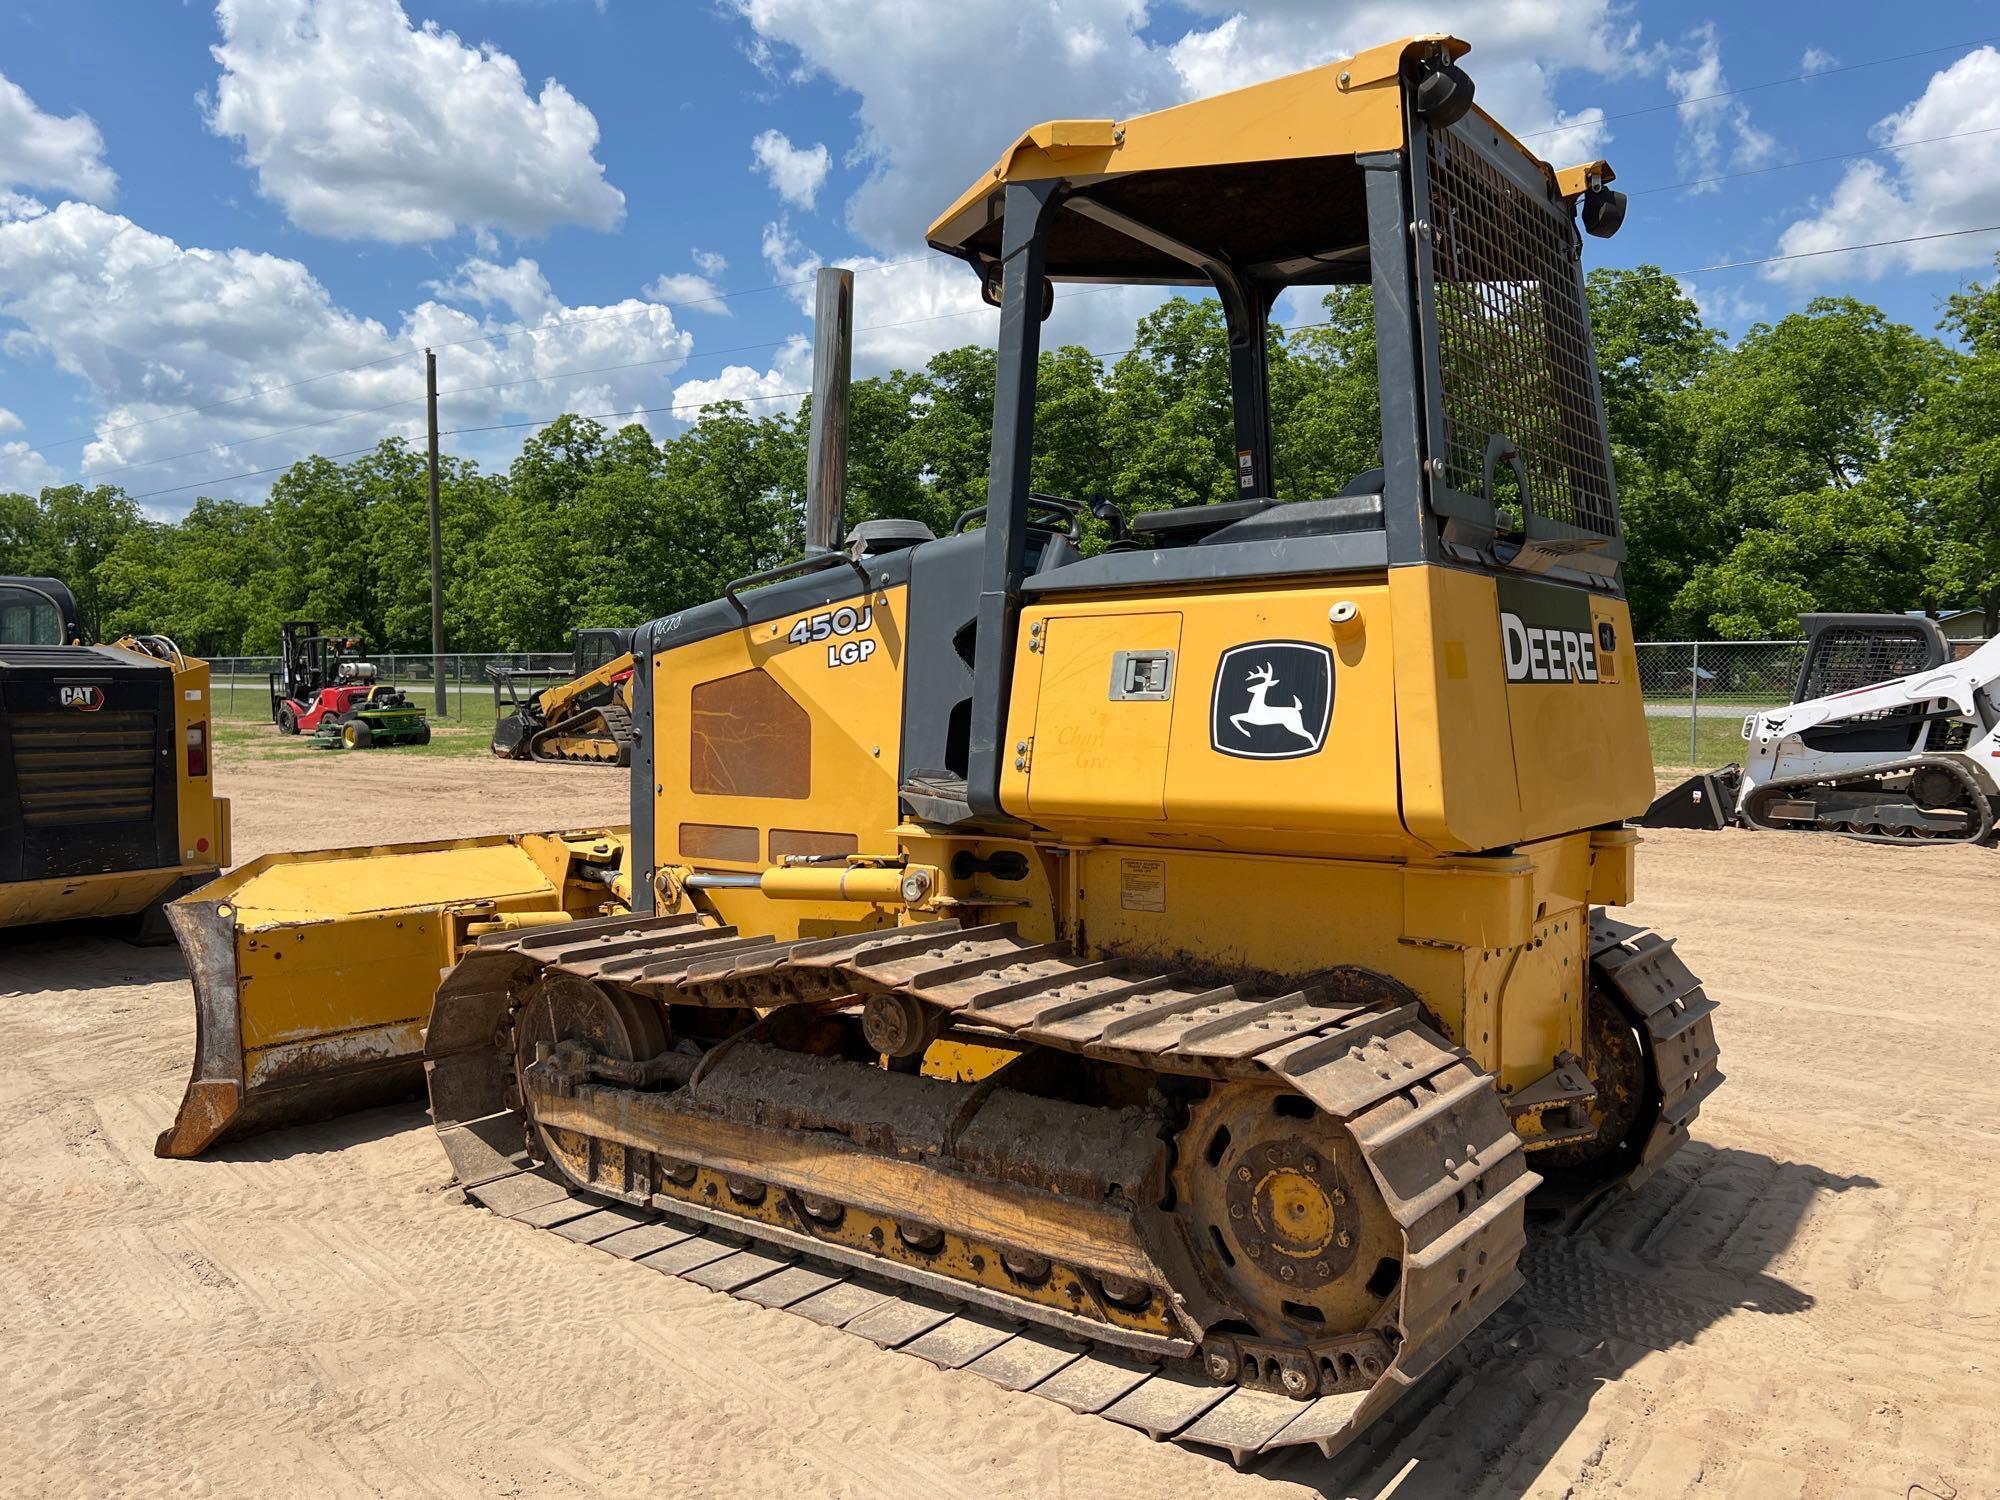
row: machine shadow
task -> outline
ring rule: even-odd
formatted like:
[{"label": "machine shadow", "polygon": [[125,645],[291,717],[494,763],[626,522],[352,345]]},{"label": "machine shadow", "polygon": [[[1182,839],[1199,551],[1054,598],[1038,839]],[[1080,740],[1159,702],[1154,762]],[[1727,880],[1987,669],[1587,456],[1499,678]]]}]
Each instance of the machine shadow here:
[{"label": "machine shadow", "polygon": [[1328,1461],[1309,1449],[1275,1454],[1255,1469],[1262,1476],[1311,1486],[1326,1496],[1371,1500],[1392,1490],[1399,1500],[1461,1500],[1472,1493],[1514,1500],[1536,1485],[1543,1469],[1580,1422],[1597,1387],[1618,1381],[1641,1357],[1688,1343],[1729,1313],[1747,1309],[1769,1316],[1793,1316],[1811,1310],[1814,1298],[1766,1269],[1793,1241],[1805,1217],[1824,1194],[1880,1187],[1871,1178],[1839,1176],[1807,1164],[1695,1141],[1639,1192],[1613,1194],[1572,1231],[1531,1217],[1523,1268],[1529,1285],[1354,1446]]},{"label": "machine shadow", "polygon": [[113,918],[76,921],[0,930],[0,997],[15,995],[32,996],[51,991],[92,990],[185,981],[188,973],[182,954],[174,943],[136,944],[121,934],[133,919]]},{"label": "machine shadow", "polygon": [[[432,1124],[428,1106],[419,1089],[407,1099],[321,1119],[283,1125],[258,1134],[223,1142],[191,1160],[196,1164],[208,1162],[248,1163],[281,1161],[332,1153],[420,1128],[428,1133]],[[449,1168],[441,1149],[437,1158],[441,1174]]]}]

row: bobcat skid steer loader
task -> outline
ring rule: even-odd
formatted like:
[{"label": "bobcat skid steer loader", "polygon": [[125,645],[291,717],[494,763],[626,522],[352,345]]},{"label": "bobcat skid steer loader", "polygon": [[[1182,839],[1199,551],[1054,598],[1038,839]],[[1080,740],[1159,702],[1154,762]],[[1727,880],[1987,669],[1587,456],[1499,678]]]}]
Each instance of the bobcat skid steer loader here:
[{"label": "bobcat skid steer loader", "polygon": [[1991,842],[2000,808],[2000,639],[1955,662],[1935,621],[1892,615],[1806,615],[1807,651],[1791,705],[1746,716],[1744,762],[1694,776],[1658,799],[1641,821],[1643,826],[1718,829],[1726,826],[1837,833],[1873,842],[1945,844]]}]

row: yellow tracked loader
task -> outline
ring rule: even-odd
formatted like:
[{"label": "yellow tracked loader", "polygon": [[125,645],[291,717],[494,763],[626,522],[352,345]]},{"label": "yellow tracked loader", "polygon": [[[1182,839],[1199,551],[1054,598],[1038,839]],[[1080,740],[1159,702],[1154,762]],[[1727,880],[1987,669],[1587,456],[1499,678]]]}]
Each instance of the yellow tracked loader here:
[{"label": "yellow tracked loader", "polygon": [[166,941],[161,903],[202,883],[229,862],[229,803],[213,794],[208,666],[160,636],[128,637],[109,645],[86,644],[70,589],[50,577],[0,577],[0,928],[85,918],[138,917],[138,941]]},{"label": "yellow tracked loader", "polygon": [[[515,702],[510,713],[497,718],[490,746],[497,757],[538,761],[630,765],[631,746],[632,631],[613,628],[587,628],[574,631],[571,678]],[[515,683],[513,673],[499,679],[511,689]]]},{"label": "yellow tracked loader", "polygon": [[[1578,227],[1609,234],[1623,214],[1603,162],[1554,172],[1475,106],[1459,40],[1431,35],[1223,96],[1128,120],[1058,120],[1030,129],[930,227],[930,244],[967,262],[1001,310],[988,504],[945,539],[871,522],[835,551],[838,523],[815,513],[807,555],[638,632],[629,831],[270,861],[173,909],[196,959],[204,1063],[233,1087],[190,1102],[162,1150],[191,1152],[259,1106],[256,1041],[295,1047],[297,1090],[322,1036],[422,1052],[439,1137],[475,1201],[613,1253],[1174,1439],[1251,1454],[1348,1442],[1515,1292],[1531,1194],[1577,1198],[1640,1182],[1677,1148],[1718,1074],[1710,1003],[1666,941],[1603,915],[1632,896],[1636,815],[1651,799],[1650,758],[1620,571],[1623,546],[1583,290]],[[1228,315],[1238,471],[1230,501],[1135,515],[1121,544],[1082,556],[1079,504],[1029,491],[1040,329],[1056,280],[1212,287]],[[1281,290],[1344,283],[1372,289],[1381,387],[1381,466],[1323,499],[1275,497],[1265,330]]]}]

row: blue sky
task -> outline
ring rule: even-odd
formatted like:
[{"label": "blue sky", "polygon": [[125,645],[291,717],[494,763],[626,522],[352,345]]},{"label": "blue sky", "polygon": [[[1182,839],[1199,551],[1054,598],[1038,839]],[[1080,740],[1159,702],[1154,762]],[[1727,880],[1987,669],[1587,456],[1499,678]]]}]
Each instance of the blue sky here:
[{"label": "blue sky", "polygon": [[[0,18],[0,485],[25,488],[84,475],[122,485],[158,515],[177,514],[199,493],[259,496],[269,476],[244,473],[421,429],[419,347],[439,344],[444,425],[449,449],[504,465],[533,420],[563,410],[635,413],[665,436],[702,401],[730,395],[782,410],[805,381],[806,288],[792,284],[822,259],[856,265],[861,372],[917,363],[939,347],[991,337],[969,273],[921,250],[924,224],[1025,125],[1053,115],[1122,115],[1323,61],[1415,29],[1449,29],[1469,40],[1482,102],[1560,164],[1603,151],[1634,198],[1624,232],[1587,248],[1592,264],[1657,263],[1672,270],[2000,223],[2000,49],[2000,13],[1964,0],[1906,9],[1846,1],[1730,7],[1606,0],[1337,4],[1322,0],[962,0],[923,6],[900,0],[202,0],[12,0]],[[1733,334],[1826,292],[1854,292],[1925,328],[1946,291],[1991,268],[2000,231],[1687,277],[1710,317]],[[1148,294],[1093,293],[1064,300],[1054,337],[1120,349]],[[1912,140],[1929,144],[1845,160],[1789,164]],[[1699,98],[1810,72],[1810,80]],[[1750,172],[1692,190],[1689,179]]]}]

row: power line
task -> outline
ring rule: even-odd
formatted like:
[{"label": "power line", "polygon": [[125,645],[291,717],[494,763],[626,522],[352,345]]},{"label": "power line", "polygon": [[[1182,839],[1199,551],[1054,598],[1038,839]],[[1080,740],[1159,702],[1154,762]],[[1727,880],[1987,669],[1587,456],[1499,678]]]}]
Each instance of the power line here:
[{"label": "power line", "polygon": [[1803,251],[1692,268],[1659,274],[1674,277],[1720,271],[1741,269],[1783,262],[1987,233],[2000,232],[2000,224],[1947,231],[1941,231],[1850,245]]},{"label": "power line", "polygon": [[1679,109],[1692,105],[1782,86],[1980,46],[2000,40],[2000,35],[1991,35],[1966,41],[1807,72],[1665,103],[1571,122],[1524,134],[1516,138],[1528,139]]},{"label": "power line", "polygon": [[1640,196],[1719,183],[1807,166],[1843,161],[2000,132],[2000,125],[1956,132],[1949,134],[1901,142],[1849,152],[1833,154],[1724,173],[1667,185],[1629,190],[1629,196]]}]

